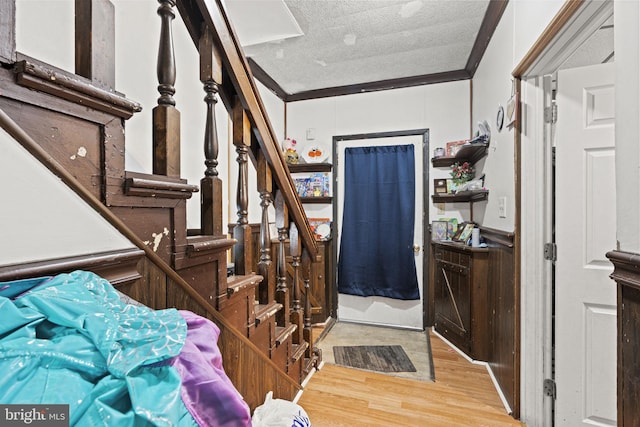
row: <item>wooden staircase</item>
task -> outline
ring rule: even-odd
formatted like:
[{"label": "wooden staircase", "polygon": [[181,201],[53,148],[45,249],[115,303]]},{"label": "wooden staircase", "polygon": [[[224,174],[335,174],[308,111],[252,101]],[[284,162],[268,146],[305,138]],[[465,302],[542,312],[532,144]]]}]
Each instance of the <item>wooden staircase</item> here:
[{"label": "wooden staircase", "polygon": [[[20,54],[12,47],[0,49],[2,91],[0,107],[46,154],[41,161],[59,164],[76,180],[132,231],[133,239],[179,275],[179,280],[158,279],[163,273],[148,264],[141,265],[140,280],[122,290],[143,303],[158,309],[167,307],[192,308],[187,299],[196,297],[201,311],[219,313],[225,319],[222,343],[226,334],[241,334],[254,345],[247,349],[224,348],[226,370],[253,410],[270,389],[252,390],[253,365],[239,356],[255,349],[273,363],[259,364],[272,367],[299,385],[320,360],[320,354],[313,347],[309,293],[310,265],[317,257],[318,248],[247,63],[221,1],[190,0],[158,0],[161,25],[157,70],[159,98],[153,113],[153,171],[149,174],[125,171],[125,121],[142,108],[114,90],[114,67],[103,58],[114,58],[114,10],[109,0],[89,0],[76,3],[76,74],[72,74]],[[171,29],[177,10],[200,55],[200,77],[205,95],[206,126],[203,130],[205,172],[198,186],[188,183],[180,174],[180,114],[174,101],[176,68]],[[218,146],[214,105],[221,99],[231,117],[238,167],[237,221],[229,233],[223,231],[222,181],[218,172]],[[248,167],[255,166],[262,217],[258,242],[253,236],[247,217],[249,198]],[[199,191],[201,202],[201,229],[187,230],[186,201]],[[4,35],[15,27],[15,1],[8,0],[8,19],[0,22],[0,30]],[[269,384],[276,397],[291,399],[290,388],[277,379]],[[269,229],[269,207],[275,208],[278,244],[274,245]],[[81,162],[71,160],[80,145],[87,151]],[[228,277],[227,266],[231,255],[236,273]],[[61,130],[63,138],[51,134],[51,129]]]}]

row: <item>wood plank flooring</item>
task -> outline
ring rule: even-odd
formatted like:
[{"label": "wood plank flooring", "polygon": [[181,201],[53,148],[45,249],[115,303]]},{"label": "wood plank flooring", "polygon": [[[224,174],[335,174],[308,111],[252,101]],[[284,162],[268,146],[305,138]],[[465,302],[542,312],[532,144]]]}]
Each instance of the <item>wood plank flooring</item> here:
[{"label": "wood plank flooring", "polygon": [[522,424],[507,414],[484,366],[470,363],[431,332],[431,343],[436,379],[435,383],[401,378],[327,364],[312,376],[298,402],[307,412],[314,427],[363,426],[426,426],[440,427],[465,426],[482,427],[521,426]]}]

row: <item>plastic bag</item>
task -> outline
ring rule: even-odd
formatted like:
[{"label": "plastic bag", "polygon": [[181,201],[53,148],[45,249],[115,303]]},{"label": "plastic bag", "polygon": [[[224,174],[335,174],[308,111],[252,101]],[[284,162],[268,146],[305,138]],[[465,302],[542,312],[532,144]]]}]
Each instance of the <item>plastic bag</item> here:
[{"label": "plastic bag", "polygon": [[272,399],[273,393],[271,391],[267,393],[264,403],[255,409],[252,419],[253,427],[311,427],[311,423],[307,414],[301,406],[293,402],[281,399]]}]

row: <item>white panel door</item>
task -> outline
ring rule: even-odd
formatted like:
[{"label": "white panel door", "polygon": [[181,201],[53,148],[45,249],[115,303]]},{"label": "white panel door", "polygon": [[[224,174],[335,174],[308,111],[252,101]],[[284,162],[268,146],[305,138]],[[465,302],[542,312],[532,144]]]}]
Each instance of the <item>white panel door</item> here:
[{"label": "white panel door", "polygon": [[[346,148],[351,147],[396,145],[414,144],[415,174],[415,200],[414,247],[420,248],[415,254],[416,271],[420,296],[420,300],[401,300],[377,296],[366,297],[344,294],[338,294],[338,320],[414,329],[423,329],[423,252],[423,194],[425,190],[422,188],[423,166],[423,134],[418,135],[387,137],[340,141],[336,147],[338,158],[337,172],[338,176],[338,198],[336,202],[338,207],[337,217],[338,243],[339,247],[344,201],[344,153]],[[380,230],[378,232],[393,232]]]},{"label": "white panel door", "polygon": [[604,254],[616,247],[616,212],[614,123],[614,64],[601,64],[558,72],[558,119],[556,130],[556,240],[558,249],[556,267],[555,296],[555,363],[557,396],[556,407],[556,426],[616,425],[616,296],[615,283],[608,277],[613,269]]}]

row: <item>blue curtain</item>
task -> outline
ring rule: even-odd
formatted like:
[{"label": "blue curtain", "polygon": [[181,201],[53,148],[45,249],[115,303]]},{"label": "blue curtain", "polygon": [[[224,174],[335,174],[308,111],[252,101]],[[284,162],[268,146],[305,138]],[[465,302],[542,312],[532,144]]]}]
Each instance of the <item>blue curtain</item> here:
[{"label": "blue curtain", "polygon": [[380,296],[405,300],[419,299],[419,293],[413,249],[414,235],[415,172],[413,145],[347,148],[345,152],[344,203],[338,270],[338,289],[339,293],[363,296]]}]

